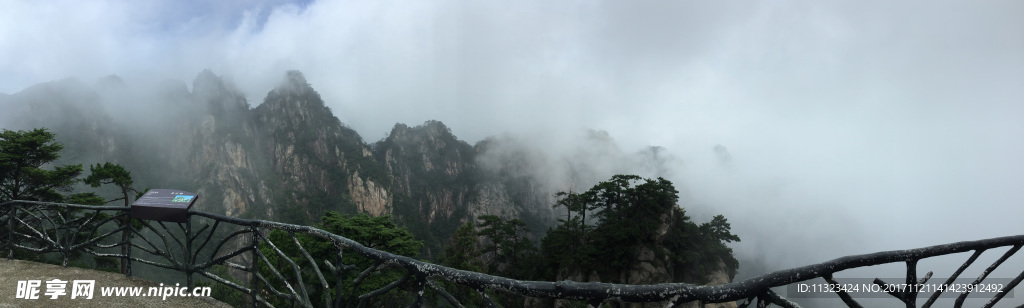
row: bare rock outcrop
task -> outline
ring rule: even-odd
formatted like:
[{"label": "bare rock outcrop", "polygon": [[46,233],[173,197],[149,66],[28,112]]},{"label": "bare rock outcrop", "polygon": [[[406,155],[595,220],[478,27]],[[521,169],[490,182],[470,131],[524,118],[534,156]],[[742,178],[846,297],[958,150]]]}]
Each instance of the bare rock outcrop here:
[{"label": "bare rock outcrop", "polygon": [[386,189],[382,186],[369,179],[364,179],[360,177],[358,171],[355,171],[348,182],[348,190],[353,202],[355,203],[360,212],[365,212],[372,216],[378,216],[390,214],[392,210],[392,198]]}]

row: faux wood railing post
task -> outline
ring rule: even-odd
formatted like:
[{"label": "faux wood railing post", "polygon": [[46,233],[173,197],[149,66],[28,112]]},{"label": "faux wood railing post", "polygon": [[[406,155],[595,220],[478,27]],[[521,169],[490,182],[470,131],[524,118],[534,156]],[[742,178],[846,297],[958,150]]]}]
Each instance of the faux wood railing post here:
[{"label": "faux wood railing post", "polygon": [[250,226],[252,235],[251,248],[252,254],[251,252],[250,272],[251,270],[250,285],[252,307],[258,307],[258,294],[259,290],[258,285],[258,277],[257,277],[259,268],[258,253],[259,236],[257,227],[253,225]]},{"label": "faux wood railing post", "polygon": [[14,227],[14,223],[17,212],[17,206],[11,205],[11,209],[8,216],[8,239],[7,244],[8,250],[7,259],[12,261],[13,257],[13,250],[14,246],[13,243]]},{"label": "faux wood railing post", "polygon": [[342,259],[343,248],[339,246],[335,264],[335,270],[334,272],[336,280],[336,292],[335,307],[344,307],[343,284],[343,269],[344,265]]},{"label": "faux wood railing post", "polygon": [[68,267],[70,255],[71,253],[67,247],[73,244],[69,240],[69,230],[70,226],[66,223],[70,215],[70,208],[65,207],[63,210],[63,215],[58,215],[59,221],[63,226],[54,226],[56,241],[59,250],[62,256],[62,267]]},{"label": "faux wood railing post", "polygon": [[193,289],[194,287],[193,277],[195,266],[195,260],[193,260],[192,243],[192,228],[191,219],[192,215],[190,212],[186,214],[185,231],[184,239],[185,241],[185,254],[184,256],[185,260],[187,280],[186,282],[189,289]]},{"label": "faux wood railing post", "polygon": [[131,216],[130,207],[126,207],[123,211],[122,226],[124,229],[122,231],[122,253],[124,256],[122,260],[122,273],[128,277],[132,277],[131,268],[131,231],[132,233]]}]

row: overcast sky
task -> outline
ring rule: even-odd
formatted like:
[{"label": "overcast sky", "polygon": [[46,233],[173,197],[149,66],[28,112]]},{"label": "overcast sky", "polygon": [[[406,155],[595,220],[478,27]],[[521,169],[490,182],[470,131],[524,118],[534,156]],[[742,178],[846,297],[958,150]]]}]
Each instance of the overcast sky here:
[{"label": "overcast sky", "polygon": [[[397,121],[415,125],[434,118],[448,124],[456,135],[472,143],[491,135],[508,133],[556,144],[582,129],[604,129],[626,151],[659,144],[678,157],[675,176],[699,215],[725,214],[744,241],[734,247],[741,253],[765,255],[774,265],[795,266],[846,255],[1024,233],[1024,1],[829,2],[823,1],[400,1],[215,1],[0,1],[0,92],[14,93],[32,84],[75,76],[87,81],[112,73],[130,80],[171,78],[189,81],[205,67],[236,82],[255,107],[288,68],[301,70],[343,122],[357,130],[368,141],[379,140]],[[732,158],[723,164],[711,149],[721,144]],[[756,234],[772,229],[788,239],[757,239]],[[777,246],[785,244],[810,249],[787,253]]]}]

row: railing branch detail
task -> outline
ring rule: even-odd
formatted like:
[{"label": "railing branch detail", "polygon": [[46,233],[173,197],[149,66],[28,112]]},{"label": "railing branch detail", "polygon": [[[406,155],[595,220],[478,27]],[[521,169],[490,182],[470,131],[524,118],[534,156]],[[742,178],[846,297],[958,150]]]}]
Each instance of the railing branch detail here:
[{"label": "railing branch detail", "polygon": [[[64,265],[77,254],[86,253],[96,257],[120,259],[130,269],[132,261],[185,273],[190,287],[194,273],[244,294],[254,307],[281,301],[304,307],[322,306],[369,305],[369,301],[399,289],[411,291],[413,306],[425,305],[427,293],[435,294],[438,300],[454,307],[463,307],[463,303],[444,287],[453,283],[477,292],[485,305],[496,305],[491,296],[495,291],[535,298],[578,300],[595,307],[610,300],[629,302],[665,302],[673,306],[690,302],[715,303],[746,300],[743,305],[799,307],[796,303],[774,292],[773,288],[818,278],[837,285],[836,273],[856,268],[893,263],[905,263],[907,284],[926,283],[932,276],[932,271],[918,278],[918,260],[966,252],[974,252],[944,283],[951,284],[987,250],[1002,247],[1011,247],[974,280],[975,284],[983,282],[991,273],[1024,246],[1024,235],[1011,236],[843,257],[821,263],[769,273],[745,280],[714,286],[674,283],[638,285],[564,281],[525,281],[447,267],[367,247],[351,239],[316,228],[270,221],[245,219],[196,211],[189,212],[189,220],[173,228],[165,223],[127,219],[129,212],[126,207],[81,205],[25,201],[0,202],[0,233],[1,246],[10,260],[20,250],[38,253],[59,252]],[[330,241],[334,260],[319,260],[299,241],[299,235]],[[386,273],[401,273],[400,277],[358,294],[368,279]],[[918,291],[906,290],[889,294],[909,307],[916,307]],[[343,253],[354,253],[371,261],[364,267],[343,263]],[[838,291],[837,296],[847,307],[862,307],[848,292]],[[921,307],[932,307],[942,291],[931,294]],[[1002,292],[990,298],[985,307],[992,307],[1006,296]],[[282,242],[275,242],[270,234],[275,229],[287,234]],[[1006,286],[1010,291],[1024,280],[1022,272]],[[970,292],[964,292],[956,298],[955,307],[961,307]],[[130,248],[141,251],[133,255]]]}]

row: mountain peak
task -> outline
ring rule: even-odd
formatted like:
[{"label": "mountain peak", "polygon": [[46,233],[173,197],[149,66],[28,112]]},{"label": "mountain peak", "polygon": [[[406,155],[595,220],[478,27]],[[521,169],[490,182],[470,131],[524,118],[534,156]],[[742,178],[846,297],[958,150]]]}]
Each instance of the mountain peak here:
[{"label": "mountain peak", "polygon": [[[290,70],[285,73],[284,80],[269,93],[265,99],[265,103],[278,104],[284,104],[289,101],[294,101],[292,107],[311,108],[326,108],[322,99],[319,95],[306,80],[301,72],[297,70]],[[319,109],[315,111],[321,112]]]},{"label": "mountain peak", "polygon": [[234,85],[227,82],[220,76],[217,75],[208,69],[205,69],[197,75],[193,81],[193,86],[192,93],[201,96],[214,96],[223,93],[229,93],[238,94],[238,92]]},{"label": "mountain peak", "polygon": [[278,86],[268,93],[261,105],[256,108],[259,117],[267,119],[277,119],[292,126],[312,127],[336,124],[340,123],[316,91],[306,81],[301,72],[293,70],[286,72],[284,79]]},{"label": "mountain peak", "polygon": [[433,138],[444,137],[453,140],[458,140],[451,131],[443,122],[436,120],[427,120],[423,124],[411,127],[403,123],[396,123],[390,134],[392,136],[401,136],[407,134],[420,134],[426,137]]},{"label": "mountain peak", "polygon": [[223,80],[219,76],[215,75],[210,69],[205,69],[196,75],[193,81],[193,89],[201,85],[223,85]]},{"label": "mountain peak", "polygon": [[309,85],[301,72],[302,71],[294,70],[290,70],[286,72],[286,81],[292,84],[305,85]]},{"label": "mountain peak", "polygon": [[307,81],[304,76],[300,71],[296,70],[290,70],[286,72],[284,80],[274,89],[275,91],[294,92],[298,92],[313,91],[312,87]]},{"label": "mountain peak", "polygon": [[242,111],[248,110],[249,106],[243,94],[230,81],[226,81],[220,76],[218,76],[208,69],[204,69],[196,77],[193,82],[192,94],[200,101],[205,103],[211,110],[213,114],[218,115],[225,110]]}]

